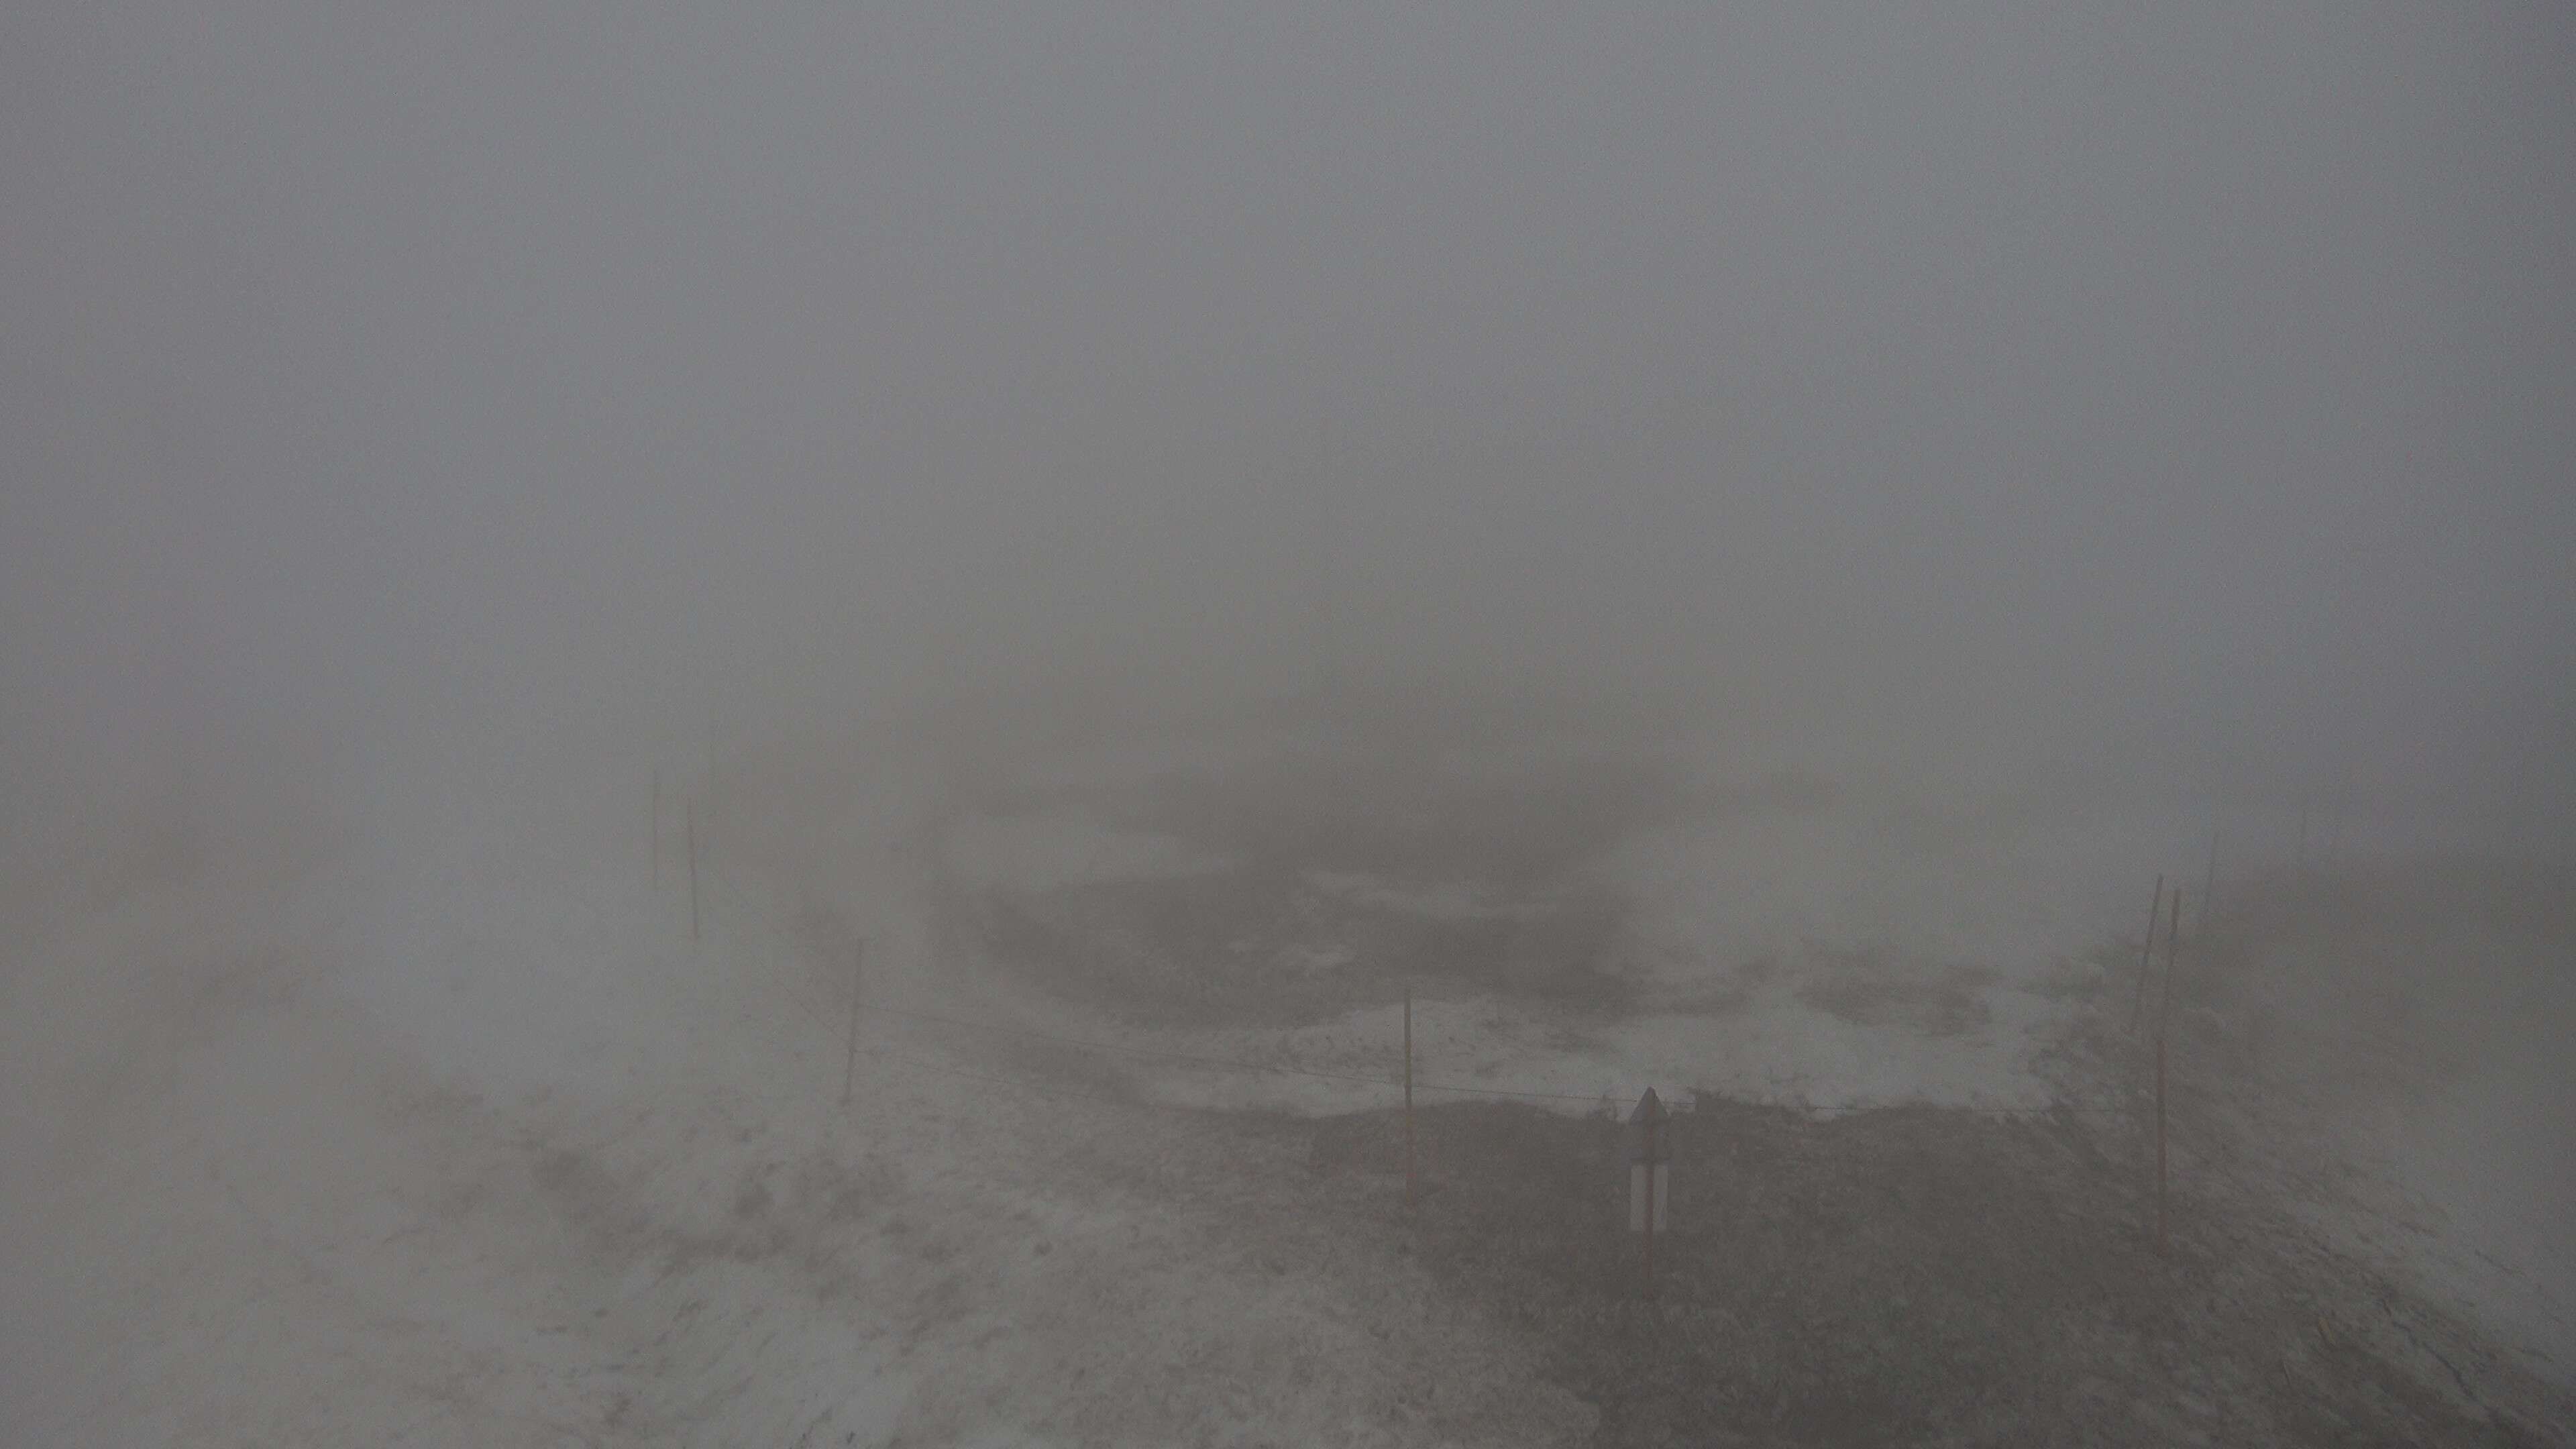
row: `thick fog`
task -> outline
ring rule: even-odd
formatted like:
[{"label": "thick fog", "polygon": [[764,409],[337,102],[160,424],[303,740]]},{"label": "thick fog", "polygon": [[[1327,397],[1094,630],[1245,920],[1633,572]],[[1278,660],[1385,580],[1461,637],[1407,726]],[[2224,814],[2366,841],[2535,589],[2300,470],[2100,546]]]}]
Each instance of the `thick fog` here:
[{"label": "thick fog", "polygon": [[2576,12],[2559,3],[1208,5],[34,0],[0,7],[0,1440],[11,1444],[2576,1443],[2576,907]]},{"label": "thick fog", "polygon": [[0,40],[0,399],[11,447],[0,511],[9,796],[32,807],[143,787],[185,750],[373,770],[393,750],[637,757],[975,691],[1288,691],[1332,680],[1537,682],[1900,771],[2322,798],[2339,788],[2527,835],[2566,815],[2576,675],[2576,146],[2569,145],[2576,30],[2554,6],[1411,7],[354,6],[19,6]]}]

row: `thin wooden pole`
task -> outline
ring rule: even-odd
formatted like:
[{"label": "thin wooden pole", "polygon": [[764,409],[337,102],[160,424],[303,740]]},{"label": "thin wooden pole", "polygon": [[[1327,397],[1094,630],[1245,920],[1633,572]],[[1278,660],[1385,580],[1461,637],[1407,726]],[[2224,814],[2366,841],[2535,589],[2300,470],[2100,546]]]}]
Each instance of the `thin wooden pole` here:
[{"label": "thin wooden pole", "polygon": [[2205,935],[2214,910],[2215,898],[2215,879],[2218,861],[2219,834],[2217,828],[2212,827],[2204,891],[2197,918],[2200,932]]},{"label": "thin wooden pole", "polygon": [[2160,1031],[2155,1045],[2155,1247],[2160,1256],[2168,1250],[2167,1191],[2167,1054],[2165,1037]]},{"label": "thin wooden pole", "polygon": [[691,938],[693,944],[700,939],[698,875],[698,863],[694,843],[694,821],[695,805],[693,799],[687,803],[684,814],[684,839],[688,862]]},{"label": "thin wooden pole", "polygon": [[2130,1031],[2134,1036],[2143,1008],[2143,999],[2149,976],[2157,922],[2164,900],[2164,877],[2160,872],[2156,878],[2142,951],[2140,971],[2133,1001],[2132,1021]]},{"label": "thin wooden pole", "polygon": [[2161,1256],[2168,1250],[2168,1181],[2167,1122],[2168,1042],[2183,893],[2178,886],[2173,894],[2166,940],[2167,961],[2155,1049],[2156,1173],[2156,1249]]},{"label": "thin wooden pole", "polygon": [[2169,1026],[2173,997],[2175,967],[2178,957],[2179,925],[2182,912],[2182,889],[2177,885],[2172,892],[2170,917],[2166,935],[2167,962],[2160,1005],[2159,1038],[2161,1039]]},{"label": "thin wooden pole", "polygon": [[1409,984],[1405,990],[1403,1016],[1404,1071],[1404,1112],[1406,1167],[1406,1204],[1410,1209],[1417,1202],[1417,1180],[1412,1081],[1412,993]]},{"label": "thin wooden pole", "polygon": [[843,1091],[840,1099],[845,1108],[852,1100],[863,982],[864,937],[854,944],[853,969],[847,1050]]}]

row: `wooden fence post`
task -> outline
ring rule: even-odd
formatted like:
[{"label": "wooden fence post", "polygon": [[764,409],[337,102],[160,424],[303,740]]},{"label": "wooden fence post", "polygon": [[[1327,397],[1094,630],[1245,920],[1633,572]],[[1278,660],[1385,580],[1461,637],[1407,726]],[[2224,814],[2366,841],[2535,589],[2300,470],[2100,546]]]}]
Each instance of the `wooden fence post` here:
[{"label": "wooden fence post", "polygon": [[2167,962],[2160,1005],[2159,1038],[2163,1036],[2169,1025],[2172,1006],[2175,968],[2178,957],[2179,927],[2182,912],[2183,890],[2177,885],[2171,893],[2171,907],[2166,936]]},{"label": "wooden fence post", "polygon": [[1412,991],[1409,983],[1405,990],[1403,1011],[1404,1085],[1404,1113],[1406,1172],[1406,1204],[1409,1209],[1416,1205],[1417,1198],[1416,1140],[1413,1111],[1412,1068]]},{"label": "wooden fence post", "polygon": [[2155,1192],[2156,1249],[2160,1256],[2168,1252],[2168,1043],[2183,894],[2178,886],[2173,893],[2166,940],[2167,961],[2155,1047],[2156,1177]]},{"label": "wooden fence post", "polygon": [[2156,1040],[2154,1080],[2155,1102],[2155,1246],[2159,1256],[2166,1255],[2168,1244],[2167,1204],[2167,1055],[2165,1039],[2161,1032]]},{"label": "wooden fence post", "polygon": [[2150,970],[2157,922],[2164,900],[2164,876],[2159,872],[2156,879],[2141,957],[2141,966],[2133,1002],[2132,1021],[2130,1031],[2134,1036],[2142,1012],[2144,995]]},{"label": "wooden fence post", "polygon": [[2213,825],[2203,896],[2196,919],[2203,935],[2207,934],[2215,903],[2215,879],[2218,860],[2218,829]]},{"label": "wooden fence post", "polygon": [[853,972],[844,1083],[841,1099],[844,1108],[851,1102],[853,1092],[856,1051],[862,999],[864,948],[865,938],[861,937],[854,945]]}]

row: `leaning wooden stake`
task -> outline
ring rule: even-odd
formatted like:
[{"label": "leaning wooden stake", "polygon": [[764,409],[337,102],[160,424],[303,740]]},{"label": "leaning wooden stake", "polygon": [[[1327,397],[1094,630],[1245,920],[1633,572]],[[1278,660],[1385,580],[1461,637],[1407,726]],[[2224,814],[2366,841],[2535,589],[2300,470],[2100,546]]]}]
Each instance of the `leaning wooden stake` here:
[{"label": "leaning wooden stake", "polygon": [[854,944],[853,972],[844,1083],[841,1101],[845,1108],[852,1100],[863,978],[864,942],[864,937]]},{"label": "leaning wooden stake", "polygon": [[697,856],[694,845],[694,801],[689,801],[684,812],[684,843],[688,860],[691,937],[693,944],[700,939]]},{"label": "leaning wooden stake", "polygon": [[2178,958],[2179,928],[2183,906],[2183,889],[2177,885],[2171,894],[2170,913],[2165,940],[2167,959],[2160,1004],[2159,1039],[2164,1035],[2169,1025],[2173,999],[2175,969]]},{"label": "leaning wooden stake", "polygon": [[1406,1168],[1406,1204],[1410,1209],[1417,1201],[1417,1183],[1412,1082],[1412,993],[1409,986],[1405,990],[1403,1017],[1404,1070],[1404,1113]]},{"label": "leaning wooden stake", "polygon": [[2150,970],[2157,922],[2164,900],[2164,877],[2159,873],[2156,880],[2141,957],[2141,966],[2135,993],[2130,1031],[2134,1036],[2142,1012],[2144,995]]}]

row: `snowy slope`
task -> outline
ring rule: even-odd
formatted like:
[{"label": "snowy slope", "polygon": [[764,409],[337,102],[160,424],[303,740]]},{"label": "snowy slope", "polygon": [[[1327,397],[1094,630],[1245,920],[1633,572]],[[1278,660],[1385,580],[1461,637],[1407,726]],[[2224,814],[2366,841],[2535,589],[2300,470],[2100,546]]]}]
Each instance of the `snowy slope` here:
[{"label": "snowy slope", "polygon": [[[1039,990],[960,943],[924,903],[941,875],[1027,882],[1205,870],[1203,855],[1062,820],[925,833],[930,801],[891,786],[816,791],[749,769],[693,784],[702,866],[696,942],[673,829],[653,887],[642,790],[458,791],[287,849],[210,851],[194,866],[91,853],[130,878],[17,898],[0,1061],[10,1310],[0,1328],[0,1443],[29,1444],[1567,1443],[1585,1438],[1596,1412],[1537,1374],[1538,1343],[1433,1287],[1412,1257],[1391,1182],[1354,1212],[1311,1190],[1300,1138],[1264,1123],[1392,1104],[1401,1010],[1380,1000],[1306,1024],[1142,1026]],[[2075,999],[2120,975],[2085,949],[2120,930],[2111,881],[2136,865],[2101,827],[1940,850],[1864,811],[1845,824],[1767,821],[1758,832],[1682,828],[1639,838],[1614,860],[1654,966],[1638,1011],[1568,1020],[1507,995],[1427,989],[1414,1019],[1420,1083],[1560,1093],[1551,1109],[1579,1113],[1647,1084],[1808,1101],[2041,1104],[2065,1089],[2047,1050]],[[2443,1241],[2544,1253],[2513,1192]],[[852,959],[866,939],[857,1054],[847,1059]],[[1175,1055],[1290,1065],[1321,1075],[1213,1069]],[[1472,892],[1437,897],[1439,911],[1495,909]],[[1344,877],[1323,884],[1346,893],[1410,888]],[[1074,1039],[1072,1047],[998,1035],[998,1026]],[[1929,978],[1950,995],[1884,989]]]},{"label": "snowy slope", "polygon": [[[908,1065],[906,1047],[871,1036],[842,1109],[842,1015],[746,882],[709,869],[702,941],[692,950],[674,870],[656,897],[628,841],[493,809],[422,841],[366,841],[324,863],[152,884],[107,915],[72,923],[12,964],[9,1004],[9,1313],[0,1439],[13,1444],[663,1444],[1159,1442],[1186,1440],[1563,1442],[1586,1412],[1515,1371],[1512,1335],[1449,1320],[1424,1333],[1431,1297],[1362,1236],[1297,1228],[1272,1209],[1193,1194],[1234,1134],[1189,1122],[1140,1137],[1128,1108],[1032,1099]],[[867,911],[880,962],[919,948],[895,893],[860,884],[839,904]]]}]

